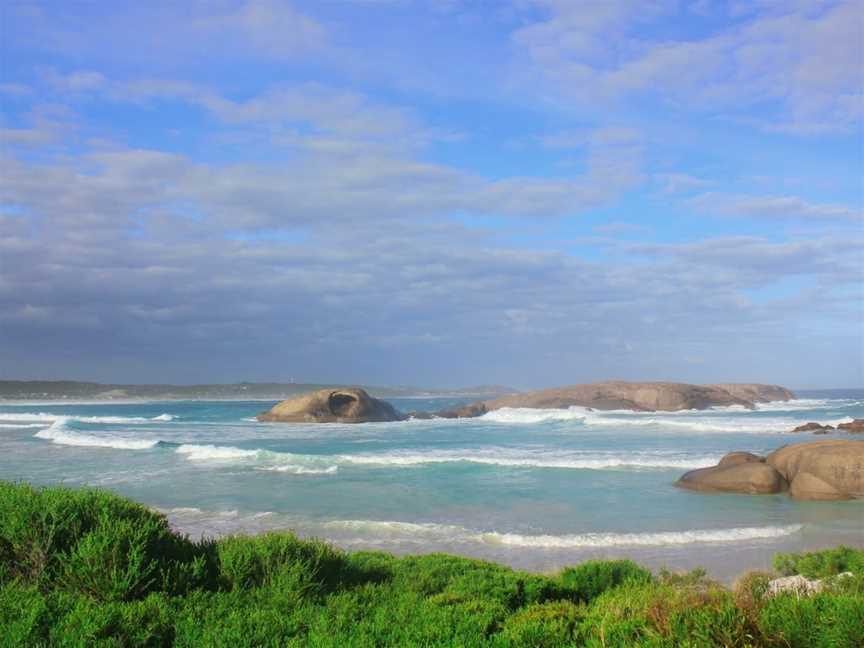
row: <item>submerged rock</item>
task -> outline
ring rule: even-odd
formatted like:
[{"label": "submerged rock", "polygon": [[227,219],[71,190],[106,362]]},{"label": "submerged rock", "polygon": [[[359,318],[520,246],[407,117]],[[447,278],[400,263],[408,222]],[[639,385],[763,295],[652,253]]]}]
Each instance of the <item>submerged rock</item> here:
[{"label": "submerged rock", "polygon": [[688,472],[676,482],[676,486],[704,492],[723,492],[753,494],[767,494],[788,491],[793,498],[807,500],[839,500],[864,497],[864,441],[852,440],[822,440],[785,446],[771,453],[765,459],[750,453],[737,452],[726,455],[716,466]]},{"label": "submerged rock", "polygon": [[323,389],[282,401],[268,411],[256,416],[259,421],[269,422],[332,423],[354,423],[400,421],[406,418],[387,402],[371,397],[365,390],[357,388],[344,388],[342,389]]}]

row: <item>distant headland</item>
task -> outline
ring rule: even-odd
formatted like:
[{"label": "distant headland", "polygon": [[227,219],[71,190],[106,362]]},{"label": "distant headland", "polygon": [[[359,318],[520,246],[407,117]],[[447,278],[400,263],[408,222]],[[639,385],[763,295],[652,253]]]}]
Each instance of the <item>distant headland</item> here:
[{"label": "distant headland", "polygon": [[[343,384],[244,382],[229,384],[202,384],[184,385],[162,384],[120,384],[59,380],[30,381],[10,380],[0,380],[0,400],[92,400],[97,401],[144,400],[279,400],[321,389],[343,387]],[[490,398],[516,392],[514,388],[498,385],[482,385],[455,389],[431,389],[409,386],[360,386],[375,397],[390,398],[423,397]]]},{"label": "distant headland", "polygon": [[[610,381],[504,395],[437,412],[410,412],[410,416],[417,418],[472,418],[503,408],[562,409],[574,406],[587,407],[600,410],[669,411],[704,409],[715,406],[739,406],[754,410],[757,402],[784,401],[794,399],[795,395],[788,389],[775,385],[749,384],[696,385],[680,383]],[[276,422],[362,423],[373,421],[396,421],[408,418],[387,403],[371,396],[361,388],[324,388],[291,397],[280,402],[267,412],[258,415],[259,421]]]}]

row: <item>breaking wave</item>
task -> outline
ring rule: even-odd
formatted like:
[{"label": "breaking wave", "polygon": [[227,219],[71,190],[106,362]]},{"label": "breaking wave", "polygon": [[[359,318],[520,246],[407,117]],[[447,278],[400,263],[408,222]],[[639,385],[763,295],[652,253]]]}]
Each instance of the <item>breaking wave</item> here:
[{"label": "breaking wave", "polygon": [[156,422],[166,422],[175,420],[176,416],[165,413],[151,418],[141,417],[95,416],[62,415],[50,413],[14,413],[6,412],[0,414],[0,420],[5,421],[37,422],[49,424],[59,421],[75,421],[83,423],[108,424],[146,424]]},{"label": "breaking wave", "polygon": [[410,466],[443,463],[467,463],[516,467],[601,470],[614,469],[694,469],[715,465],[721,457],[713,455],[696,457],[658,453],[592,453],[538,452],[525,449],[494,448],[481,450],[470,450],[466,449],[417,453],[397,452],[370,454],[338,455],[334,458],[343,464],[392,466]]},{"label": "breaking wave", "polygon": [[301,455],[271,451],[260,449],[244,449],[233,447],[206,445],[183,444],[176,448],[175,452],[194,462],[203,463],[229,464],[233,463],[247,466],[256,470],[295,474],[332,474],[338,471],[338,466],[332,463],[327,456]]},{"label": "breaking wave", "polygon": [[93,435],[77,432],[67,428],[66,424],[69,419],[60,419],[55,421],[48,427],[33,435],[39,438],[47,439],[58,445],[96,447],[135,450],[144,450],[156,447],[160,442],[154,439],[130,439],[107,434]]},{"label": "breaking wave", "polygon": [[526,535],[507,533],[487,533],[479,535],[483,542],[494,544],[518,547],[550,548],[573,548],[594,547],[679,545],[697,543],[731,543],[751,540],[770,539],[790,535],[801,530],[801,525],[751,527],[711,530],[696,530],[649,533],[593,533],[566,535]]},{"label": "breaking wave", "polygon": [[193,525],[197,531],[218,530],[235,533],[247,529],[262,530],[290,528],[302,534],[325,538],[341,545],[402,545],[407,544],[434,545],[481,545],[517,549],[529,548],[543,550],[621,547],[654,547],[699,544],[730,544],[779,538],[795,534],[804,527],[799,524],[780,526],[749,527],[632,533],[601,532],[569,534],[525,534],[478,530],[451,524],[381,520],[346,519],[342,520],[318,520],[271,512],[239,514],[237,510],[211,512],[183,507],[164,511],[182,528],[184,524]]},{"label": "breaking wave", "polygon": [[551,421],[584,421],[591,412],[586,408],[573,406],[567,409],[510,408],[506,407],[489,412],[480,417],[480,420],[493,422],[504,423],[530,424]]}]

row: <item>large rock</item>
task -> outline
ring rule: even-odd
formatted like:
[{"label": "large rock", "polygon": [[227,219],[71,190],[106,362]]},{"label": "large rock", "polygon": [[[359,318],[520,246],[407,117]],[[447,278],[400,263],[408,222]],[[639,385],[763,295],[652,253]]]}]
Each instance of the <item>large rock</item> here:
[{"label": "large rock", "polygon": [[847,423],[840,423],[837,427],[838,429],[843,430],[850,433],[864,433],[864,419],[855,419],[851,422]]},{"label": "large rock", "polygon": [[269,410],[258,415],[257,420],[266,422],[333,423],[353,423],[399,421],[406,418],[388,403],[371,397],[361,388],[344,388],[342,389],[323,389],[282,401]]},{"label": "large rock", "polygon": [[710,385],[728,391],[734,397],[749,401],[756,403],[778,401],[786,401],[796,399],[795,394],[782,386],[775,385],[738,383],[726,383]]},{"label": "large rock", "polygon": [[487,412],[505,407],[518,408],[564,409],[573,406],[589,407],[600,410],[626,409],[640,411],[675,411],[693,409],[703,409],[714,406],[740,405],[751,409],[755,407],[752,401],[734,396],[727,390],[716,386],[660,382],[635,383],[619,381],[583,384],[509,395],[490,400],[480,401],[455,409],[439,413],[442,417],[464,417],[479,416]]},{"label": "large rock", "polygon": [[788,483],[778,471],[765,463],[763,459],[749,453],[732,453],[722,459],[717,466],[690,471],[681,477],[676,485],[688,489],[706,492],[719,492],[761,494],[779,493],[788,489]]},{"label": "large rock", "polygon": [[792,485],[791,495],[800,499],[843,499],[864,497],[864,440],[837,440],[831,439],[784,446],[768,455],[765,462],[780,472]]},{"label": "large rock", "polygon": [[717,466],[691,471],[682,476],[675,485],[697,491],[760,494],[775,493],[787,490],[793,498],[808,500],[838,500],[864,497],[864,440],[822,440],[805,443],[784,446],[768,455],[765,459],[751,453],[737,452],[726,455]]}]

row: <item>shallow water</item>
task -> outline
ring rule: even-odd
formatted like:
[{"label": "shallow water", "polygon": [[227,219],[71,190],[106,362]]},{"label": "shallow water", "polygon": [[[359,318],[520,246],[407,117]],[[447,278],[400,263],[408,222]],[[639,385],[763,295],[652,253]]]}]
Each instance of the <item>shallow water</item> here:
[{"label": "shallow water", "polygon": [[[195,536],[289,528],[303,535],[325,538],[347,548],[376,548],[399,553],[444,551],[486,558],[537,571],[548,571],[591,557],[629,557],[652,566],[679,569],[703,566],[723,580],[746,569],[768,567],[773,552],[808,549],[844,543],[864,547],[864,501],[828,503],[796,502],[785,496],[704,495],[674,488],[672,484],[685,470],[714,464],[725,452],[742,449],[764,454],[784,444],[849,435],[787,434],[796,425],[808,421],[837,423],[864,416],[864,400],[860,398],[808,399],[762,405],[756,412],[735,408],[670,413],[594,412],[579,408],[567,410],[499,410],[479,419],[415,421],[356,425],[312,425],[257,423],[253,415],[272,406],[270,402],[188,401],[84,404],[0,404],[0,478],[106,487],[164,511],[176,528]],[[393,399],[400,410],[434,410],[455,404],[453,400]]]}]

